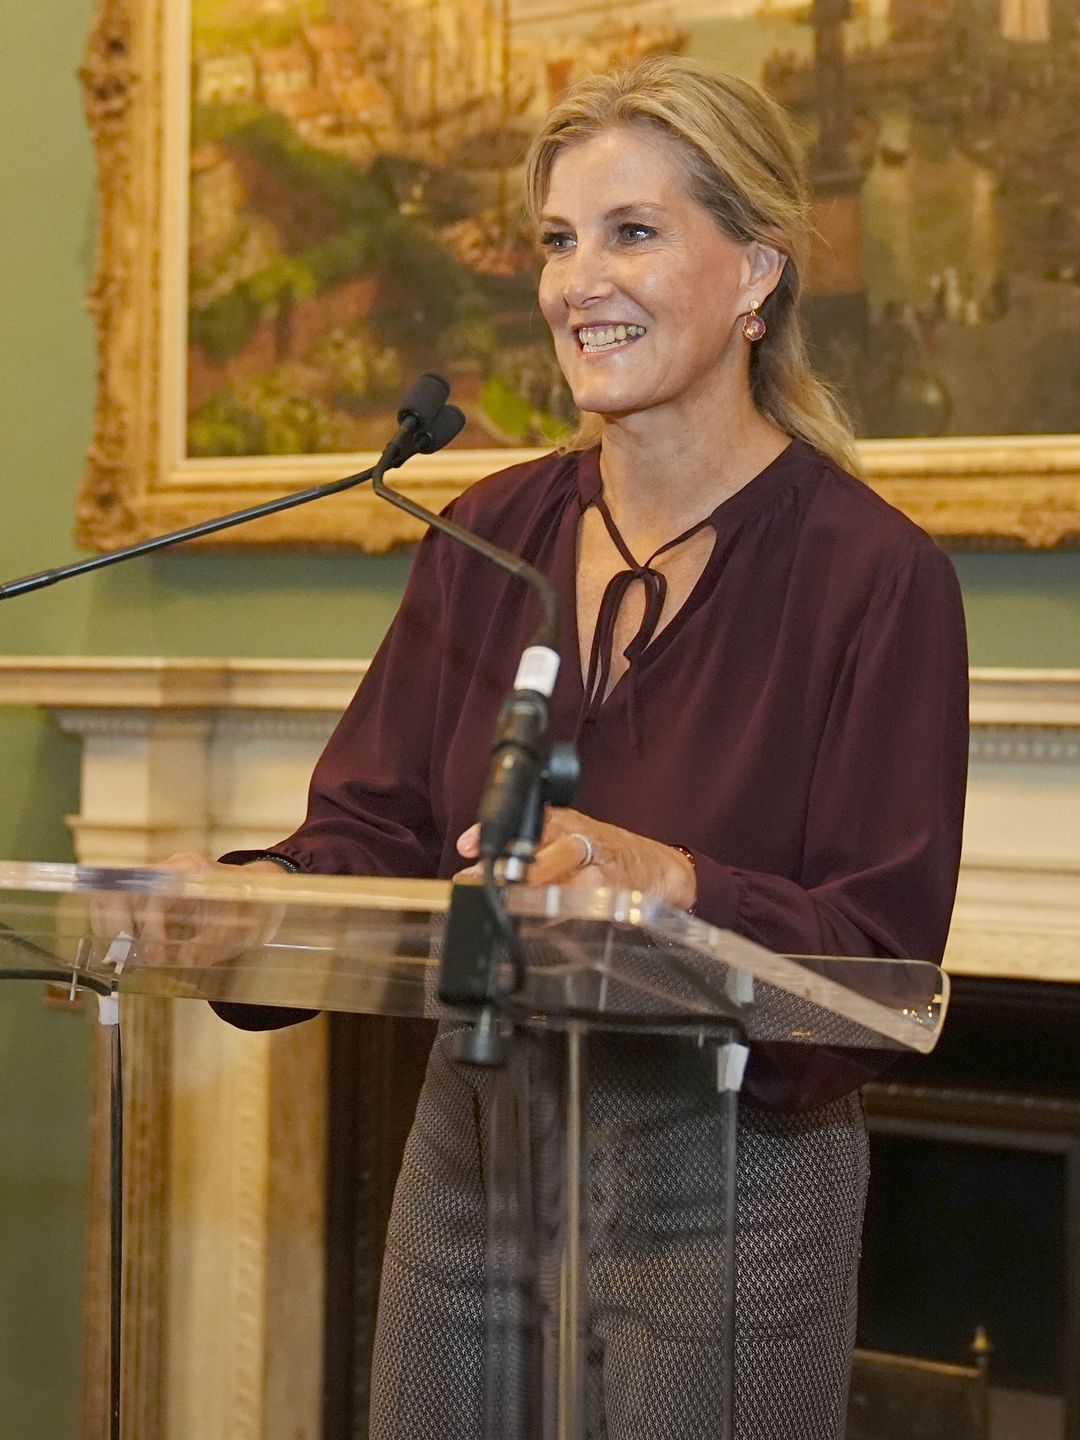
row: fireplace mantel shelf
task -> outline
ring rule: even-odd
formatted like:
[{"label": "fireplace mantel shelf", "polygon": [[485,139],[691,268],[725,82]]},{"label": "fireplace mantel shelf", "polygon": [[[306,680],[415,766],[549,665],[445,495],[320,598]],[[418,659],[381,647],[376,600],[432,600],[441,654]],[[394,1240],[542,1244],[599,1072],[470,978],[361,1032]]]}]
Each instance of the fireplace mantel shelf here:
[{"label": "fireplace mantel shelf", "polygon": [[[0,704],[57,707],[207,710],[211,709],[298,710],[339,713],[367,669],[367,661],[354,659],[186,658],[51,655],[45,656],[0,656]],[[973,667],[970,673],[972,727],[1058,727],[1080,731],[1080,670]]]}]

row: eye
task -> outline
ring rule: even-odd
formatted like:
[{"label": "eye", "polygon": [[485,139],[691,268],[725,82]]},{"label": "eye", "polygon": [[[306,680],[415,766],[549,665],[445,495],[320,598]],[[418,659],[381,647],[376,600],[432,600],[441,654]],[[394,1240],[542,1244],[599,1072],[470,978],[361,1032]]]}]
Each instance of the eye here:
[{"label": "eye", "polygon": [[631,245],[641,243],[655,237],[657,233],[655,228],[640,222],[627,221],[620,224],[617,233],[620,241]]},{"label": "eye", "polygon": [[541,232],[538,242],[541,250],[549,253],[562,251],[571,248],[573,244],[573,236],[567,231],[550,229]]}]

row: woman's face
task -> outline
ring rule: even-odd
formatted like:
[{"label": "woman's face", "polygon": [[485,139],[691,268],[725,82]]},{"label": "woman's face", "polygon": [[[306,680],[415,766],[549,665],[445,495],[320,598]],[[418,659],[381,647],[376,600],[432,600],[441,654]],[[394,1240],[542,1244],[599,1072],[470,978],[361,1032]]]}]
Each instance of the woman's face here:
[{"label": "woman's face", "polygon": [[690,411],[730,394],[732,376],[746,383],[748,346],[738,323],[752,299],[763,300],[777,282],[760,283],[756,255],[763,247],[734,240],[719,229],[707,211],[690,196],[675,141],[644,127],[609,129],[558,152],[539,224],[544,263],[538,301],[552,332],[559,362],[579,409],[615,416],[671,408]]}]

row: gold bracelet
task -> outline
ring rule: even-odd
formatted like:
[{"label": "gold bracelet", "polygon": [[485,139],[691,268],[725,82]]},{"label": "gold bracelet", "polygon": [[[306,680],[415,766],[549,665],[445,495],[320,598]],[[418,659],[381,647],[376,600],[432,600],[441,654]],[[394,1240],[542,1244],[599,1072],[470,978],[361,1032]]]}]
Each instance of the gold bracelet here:
[{"label": "gold bracelet", "polygon": [[695,891],[695,899],[689,906],[685,907],[688,914],[693,914],[696,902],[697,890],[697,871],[696,862],[693,853],[685,847],[680,845],[671,845],[668,847],[679,853],[689,862],[694,879]]}]

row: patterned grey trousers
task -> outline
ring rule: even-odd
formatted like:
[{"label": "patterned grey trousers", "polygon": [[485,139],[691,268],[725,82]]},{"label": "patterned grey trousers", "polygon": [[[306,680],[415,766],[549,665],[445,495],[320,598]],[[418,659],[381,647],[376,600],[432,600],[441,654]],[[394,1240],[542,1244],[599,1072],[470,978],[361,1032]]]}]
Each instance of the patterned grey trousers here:
[{"label": "patterned grey trousers", "polygon": [[[592,1440],[715,1440],[723,1292],[721,1117],[715,1105],[696,1102],[698,1076],[687,1074],[685,1044],[633,1036],[594,1036],[589,1045],[588,1104],[590,1219],[588,1380]],[[867,1144],[858,1097],[852,1096],[813,1111],[779,1115],[742,1102],[738,1122],[734,1403],[736,1440],[841,1440],[854,1329],[857,1267],[867,1173]],[[457,1065],[446,1054],[447,1034],[436,1041],[399,1179],[385,1252],[372,1378],[371,1440],[480,1440],[484,1433],[486,1171],[496,1162],[488,1136],[494,1083],[492,1073]]]}]

